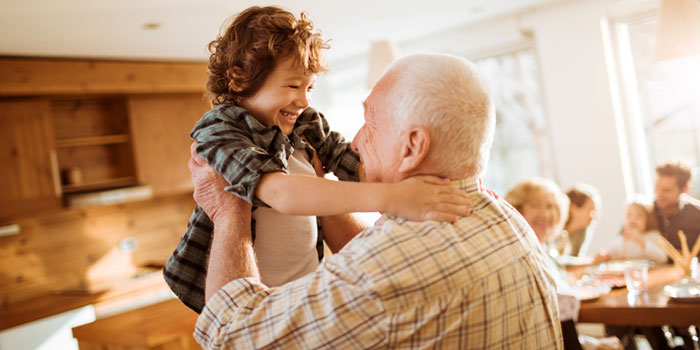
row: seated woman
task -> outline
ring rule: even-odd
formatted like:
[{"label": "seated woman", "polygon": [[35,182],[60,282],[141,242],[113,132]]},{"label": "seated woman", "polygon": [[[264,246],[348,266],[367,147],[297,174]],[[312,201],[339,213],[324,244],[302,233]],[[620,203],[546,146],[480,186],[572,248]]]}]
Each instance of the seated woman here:
[{"label": "seated woman", "polygon": [[568,234],[569,249],[567,253],[573,256],[586,256],[587,250],[590,242],[592,238],[598,213],[601,205],[601,198],[597,189],[588,184],[580,183],[568,190],[566,194],[570,201],[569,214],[566,222],[564,228]]},{"label": "seated woman", "polygon": [[[509,202],[515,209],[519,211],[532,228],[540,243],[544,246],[548,240],[559,235],[562,230],[568,208],[568,199],[554,182],[543,178],[532,178],[516,184],[505,196],[505,200]],[[584,336],[578,336],[574,324],[578,308],[578,303],[574,298],[575,304],[568,303],[570,295],[569,291],[571,287],[567,273],[557,265],[554,259],[549,259],[549,270],[556,283],[560,301],[559,310],[564,340],[565,349],[597,349],[602,350],[623,348],[618,338],[612,337],[600,339]]]},{"label": "seated woman", "polygon": [[610,260],[641,259],[649,260],[659,263],[663,263],[667,261],[667,257],[664,251],[658,246],[657,241],[661,236],[657,228],[658,226],[651,202],[640,198],[637,198],[628,205],[623,229],[621,235],[617,236],[614,240],[596,255],[594,261],[601,262]]}]

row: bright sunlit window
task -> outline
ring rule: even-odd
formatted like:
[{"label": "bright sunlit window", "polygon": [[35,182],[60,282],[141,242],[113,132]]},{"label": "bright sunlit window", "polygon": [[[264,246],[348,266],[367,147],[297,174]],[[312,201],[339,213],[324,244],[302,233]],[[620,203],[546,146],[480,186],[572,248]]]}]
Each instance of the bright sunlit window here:
[{"label": "bright sunlit window", "polygon": [[655,175],[654,168],[659,164],[666,161],[683,161],[694,168],[695,179],[691,189],[691,196],[700,197],[700,177],[698,171],[700,167],[700,56],[683,57],[659,62],[655,61],[656,34],[659,23],[656,15],[649,14],[621,21],[614,27],[620,75],[625,103],[626,124],[635,179],[635,190],[642,193],[651,194]]},{"label": "bright sunlit window", "polygon": [[[518,181],[534,176],[553,177],[553,167],[547,123],[541,102],[538,67],[534,49],[523,49],[474,61],[484,73],[496,105],[497,125],[486,176],[484,180],[487,186],[498,194],[503,194]],[[314,105],[324,112],[332,129],[340,132],[350,141],[363,123],[362,100],[368,95],[369,91],[366,86],[366,71],[357,68],[353,68],[326,76],[315,93],[320,95]]]},{"label": "bright sunlit window", "polygon": [[539,74],[536,56],[533,49],[524,49],[475,61],[477,63],[491,88],[491,92],[496,108],[497,124],[485,181],[488,187],[500,194],[505,194],[515,183],[533,176],[553,178],[553,168],[549,134],[540,94]]}]

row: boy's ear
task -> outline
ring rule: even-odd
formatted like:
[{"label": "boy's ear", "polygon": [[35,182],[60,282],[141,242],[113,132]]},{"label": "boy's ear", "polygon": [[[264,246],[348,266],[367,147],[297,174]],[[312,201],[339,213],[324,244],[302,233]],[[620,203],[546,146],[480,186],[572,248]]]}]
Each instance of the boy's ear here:
[{"label": "boy's ear", "polygon": [[398,172],[405,174],[410,174],[420,166],[423,162],[428,153],[430,146],[430,136],[426,128],[422,126],[414,126],[402,137],[403,143],[401,153],[401,157]]}]

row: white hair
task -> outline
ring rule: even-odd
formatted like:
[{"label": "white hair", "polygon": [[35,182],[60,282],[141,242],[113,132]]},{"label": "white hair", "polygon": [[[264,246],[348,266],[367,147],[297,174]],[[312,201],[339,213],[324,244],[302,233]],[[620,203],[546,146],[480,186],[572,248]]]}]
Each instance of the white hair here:
[{"label": "white hair", "polygon": [[428,131],[431,138],[430,150],[426,161],[440,170],[442,175],[454,178],[482,174],[487,164],[495,127],[495,113],[484,79],[475,64],[463,58],[445,54],[416,54],[401,58],[389,66],[385,74],[395,79],[386,96],[387,109],[391,114],[398,133],[416,126],[424,126]]}]

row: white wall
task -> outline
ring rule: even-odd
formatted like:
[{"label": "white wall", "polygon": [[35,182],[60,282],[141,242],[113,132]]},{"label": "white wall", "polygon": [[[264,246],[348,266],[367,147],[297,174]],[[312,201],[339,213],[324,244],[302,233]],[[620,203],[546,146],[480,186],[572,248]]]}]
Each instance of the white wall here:
[{"label": "white wall", "polygon": [[[512,15],[453,29],[430,36],[398,44],[401,55],[422,51],[448,52],[474,59],[530,45],[536,49],[540,66],[543,103],[549,121],[552,151],[554,158],[556,181],[565,189],[578,182],[590,183],[601,191],[603,199],[602,213],[590,251],[594,252],[612,239],[620,230],[627,201],[632,194],[624,127],[616,103],[615,73],[606,57],[606,46],[609,39],[606,32],[607,21],[612,17],[624,16],[658,6],[656,1],[644,0],[578,0],[560,2]],[[356,56],[340,62],[331,62],[331,69],[341,75],[343,71],[355,70],[352,76],[356,79],[362,79],[363,70],[357,67],[368,60],[366,56]]]}]

